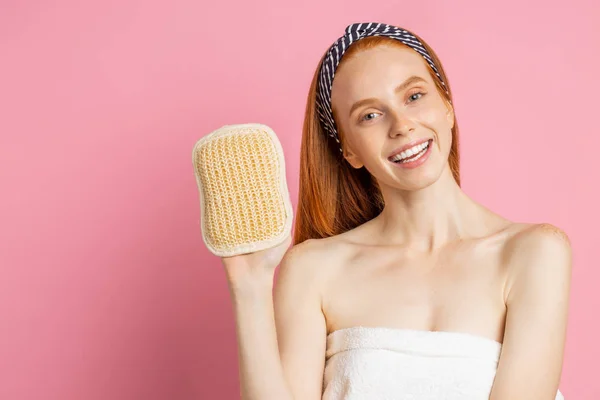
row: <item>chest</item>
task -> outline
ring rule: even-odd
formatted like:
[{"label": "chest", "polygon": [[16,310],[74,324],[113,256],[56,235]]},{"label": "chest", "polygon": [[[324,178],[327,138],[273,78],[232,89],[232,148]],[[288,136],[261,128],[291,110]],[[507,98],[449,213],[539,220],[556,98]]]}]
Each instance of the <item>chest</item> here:
[{"label": "chest", "polygon": [[337,270],[324,298],[324,310],[330,330],[360,325],[432,330],[454,330],[476,332],[495,338],[501,334],[505,312],[503,288],[506,279],[499,254],[492,248],[469,246],[449,250],[429,256],[421,256],[399,251],[367,251],[354,257]]}]

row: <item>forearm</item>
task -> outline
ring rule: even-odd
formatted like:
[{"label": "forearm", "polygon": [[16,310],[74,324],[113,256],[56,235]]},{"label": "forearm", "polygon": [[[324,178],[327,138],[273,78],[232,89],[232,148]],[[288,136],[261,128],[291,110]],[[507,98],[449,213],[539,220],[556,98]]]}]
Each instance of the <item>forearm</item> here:
[{"label": "forearm", "polygon": [[236,322],[236,326],[241,394],[242,400],[294,400],[285,379],[279,353],[274,315],[272,289],[273,282],[272,277],[266,277],[260,281],[244,285],[244,288],[238,288],[230,287],[231,291]]}]

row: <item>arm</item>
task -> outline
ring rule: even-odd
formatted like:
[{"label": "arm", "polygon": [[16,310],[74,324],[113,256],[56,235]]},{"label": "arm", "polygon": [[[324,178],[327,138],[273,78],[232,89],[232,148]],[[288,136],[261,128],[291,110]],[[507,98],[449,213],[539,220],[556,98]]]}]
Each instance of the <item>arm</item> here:
[{"label": "arm", "polygon": [[554,400],[561,376],[566,329],[571,273],[571,248],[567,236],[559,229],[549,224],[539,224],[527,229],[516,236],[507,244],[505,256],[509,266],[509,278],[507,282],[507,317],[502,350],[495,379],[489,400]]},{"label": "arm", "polygon": [[[309,259],[304,250],[306,246],[302,244],[295,246],[284,254],[289,242],[278,248],[225,260],[236,320],[241,396],[242,400],[320,400],[325,337],[324,320],[314,286],[305,287],[311,276],[306,275]],[[278,252],[283,256],[277,286],[273,294],[273,272],[280,258]],[[275,325],[275,308],[282,323]],[[282,351],[281,359],[278,345],[278,333]]]},{"label": "arm", "polygon": [[294,247],[286,255],[281,265],[274,294],[275,304],[275,315],[280,355],[286,380],[296,400],[320,400],[322,396],[322,390],[325,359],[327,330],[325,318],[321,306],[321,291],[322,273],[318,274],[324,260],[314,248],[321,247],[316,241],[308,240]]}]

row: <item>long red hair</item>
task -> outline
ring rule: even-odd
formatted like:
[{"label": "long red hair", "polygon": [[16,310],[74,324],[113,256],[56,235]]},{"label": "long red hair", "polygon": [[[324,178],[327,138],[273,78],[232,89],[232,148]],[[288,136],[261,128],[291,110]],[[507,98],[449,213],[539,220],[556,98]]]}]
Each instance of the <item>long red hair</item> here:
[{"label": "long red hair", "polygon": [[[311,238],[322,238],[336,235],[357,227],[378,215],[383,210],[384,202],[376,180],[365,168],[355,169],[343,158],[337,143],[324,132],[319,120],[316,107],[316,98],[318,85],[319,67],[314,73],[308,95],[301,144],[299,194],[293,238],[295,245]],[[410,48],[397,40],[382,36],[371,36],[353,43],[345,53],[340,65],[355,53],[381,45],[400,46]],[[436,54],[423,39],[415,35],[421,42],[433,60],[447,88],[447,93],[432,69],[427,67],[441,97],[453,104],[449,82],[442,65]],[[459,165],[458,127],[455,114],[452,132],[452,142],[449,158],[449,166],[456,181],[460,186]],[[344,145],[343,132],[339,132],[340,142]],[[319,65],[320,66],[326,54],[324,54]]]}]

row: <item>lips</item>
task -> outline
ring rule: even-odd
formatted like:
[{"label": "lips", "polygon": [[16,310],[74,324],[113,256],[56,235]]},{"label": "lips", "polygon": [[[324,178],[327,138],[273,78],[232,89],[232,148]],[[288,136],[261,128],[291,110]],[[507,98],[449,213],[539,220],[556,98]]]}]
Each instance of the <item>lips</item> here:
[{"label": "lips", "polygon": [[432,139],[430,138],[426,139],[421,139],[415,140],[406,144],[401,147],[396,149],[388,156],[388,160],[390,161],[392,160],[390,159],[404,151],[415,146],[426,142]]},{"label": "lips", "polygon": [[430,138],[430,142],[424,151],[420,152],[416,155],[414,155],[401,161],[396,162],[390,161],[394,168],[399,168],[405,170],[413,170],[417,168],[426,163],[430,156],[432,151],[433,145],[430,143],[434,140]]}]

